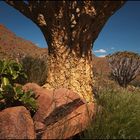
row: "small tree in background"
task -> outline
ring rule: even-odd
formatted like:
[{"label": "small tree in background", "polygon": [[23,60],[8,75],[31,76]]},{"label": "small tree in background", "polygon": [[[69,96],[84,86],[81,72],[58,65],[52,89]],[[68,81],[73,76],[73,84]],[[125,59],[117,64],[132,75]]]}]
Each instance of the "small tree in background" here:
[{"label": "small tree in background", "polygon": [[115,80],[120,86],[126,88],[129,83],[136,78],[136,77],[140,72],[140,55],[136,53],[124,51],[125,52],[117,52],[111,55],[109,55],[107,56],[110,68],[111,68],[111,78]]}]

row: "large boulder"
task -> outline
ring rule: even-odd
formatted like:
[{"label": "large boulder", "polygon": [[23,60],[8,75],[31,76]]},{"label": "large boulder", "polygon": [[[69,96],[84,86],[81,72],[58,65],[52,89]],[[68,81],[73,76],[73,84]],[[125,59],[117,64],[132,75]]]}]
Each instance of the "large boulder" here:
[{"label": "large boulder", "polygon": [[50,91],[43,88],[34,83],[26,83],[28,84],[24,85],[23,89],[26,91],[31,90],[33,90],[37,98],[37,101],[38,109],[35,115],[34,116],[34,120],[36,121],[43,122],[44,118],[49,115],[51,111],[50,109],[52,102],[52,94],[51,96]]},{"label": "large boulder", "polygon": [[[71,112],[76,108],[83,104],[84,104],[84,100],[81,99],[78,94],[75,93],[67,89],[63,88],[59,89],[57,89],[53,91],[46,91],[44,94],[44,90],[41,91],[43,91],[38,98],[37,101],[39,107],[35,115],[34,116],[34,120],[37,121],[44,122],[45,119],[49,117],[49,118],[53,118],[49,116],[57,116],[58,119],[58,114],[61,114],[61,112],[65,112],[65,114],[67,114]],[[54,117],[55,121],[57,120]],[[50,119],[49,120],[50,122]]]},{"label": "large boulder", "polygon": [[0,112],[0,139],[34,139],[36,138],[35,134],[33,121],[30,115],[30,114],[26,108],[22,106],[17,106],[19,107],[13,107],[5,109],[1,111]]},{"label": "large boulder", "polygon": [[[45,119],[49,116],[56,113],[57,114],[61,114],[59,113],[65,110],[65,112],[67,111],[71,112],[76,108],[85,103],[86,103],[84,99],[80,99],[82,98],[76,93],[72,91],[65,88],[62,88],[58,89],[51,91],[53,90],[48,90],[41,87],[34,83],[28,83],[22,88],[27,91],[27,90],[33,90],[35,92],[37,99],[38,109],[34,116],[34,119],[35,121],[44,122]],[[69,105],[71,109],[67,110],[69,109],[65,109],[66,107],[68,108]]]},{"label": "large boulder", "polygon": [[33,83],[29,83],[24,86],[25,91],[26,90],[32,89],[38,97],[37,100],[38,105],[38,109],[33,118],[34,119],[35,127],[37,135],[37,138],[44,139],[56,139],[69,138],[78,133],[84,130],[90,122],[92,117],[94,114],[94,103],[88,103],[83,99],[76,93],[72,91],[65,88],[56,89],[52,91],[53,90],[47,90]]},{"label": "large boulder", "polygon": [[[84,104],[80,106],[74,110],[72,112],[67,114],[67,115],[48,125],[47,118],[45,123],[47,123],[46,129],[44,129],[42,134],[41,139],[67,139],[81,132],[86,129],[91,122],[92,121],[92,117],[94,113],[94,104],[92,103],[87,103],[89,104]],[[57,118],[57,117],[58,116],[54,117]]]}]

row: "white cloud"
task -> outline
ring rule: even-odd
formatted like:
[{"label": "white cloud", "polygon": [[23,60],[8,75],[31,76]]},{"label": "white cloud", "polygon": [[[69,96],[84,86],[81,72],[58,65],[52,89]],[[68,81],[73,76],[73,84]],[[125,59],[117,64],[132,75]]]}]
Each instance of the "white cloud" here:
[{"label": "white cloud", "polygon": [[37,43],[34,44],[39,47],[39,44]]},{"label": "white cloud", "polygon": [[98,49],[100,50],[96,50],[93,52],[100,53],[106,53],[106,50],[102,49]]},{"label": "white cloud", "polygon": [[107,55],[100,55],[97,57],[105,57]]}]

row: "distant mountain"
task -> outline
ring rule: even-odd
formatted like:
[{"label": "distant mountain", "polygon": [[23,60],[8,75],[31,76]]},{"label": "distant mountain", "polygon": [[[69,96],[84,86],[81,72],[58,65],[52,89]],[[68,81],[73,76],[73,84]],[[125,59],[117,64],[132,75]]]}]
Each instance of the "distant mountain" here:
[{"label": "distant mountain", "polygon": [[37,57],[41,55],[42,57],[42,54],[47,54],[47,48],[40,48],[35,45],[35,44],[30,41],[29,41],[17,36],[12,32],[8,30],[5,26],[0,24],[0,59],[5,58],[10,58],[12,59],[24,57],[26,56],[30,56]]}]

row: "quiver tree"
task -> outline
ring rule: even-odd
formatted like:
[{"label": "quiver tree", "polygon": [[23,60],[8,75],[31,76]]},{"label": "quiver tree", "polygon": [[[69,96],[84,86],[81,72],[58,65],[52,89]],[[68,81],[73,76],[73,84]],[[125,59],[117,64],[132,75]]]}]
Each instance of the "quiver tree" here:
[{"label": "quiver tree", "polygon": [[129,83],[136,78],[137,75],[140,74],[140,55],[136,53],[130,52],[124,51],[126,52],[117,52],[113,54],[108,56],[108,59],[109,65],[111,69],[111,78],[115,80],[120,86],[126,88]]},{"label": "quiver tree", "polygon": [[83,0],[72,1],[68,0],[56,1],[43,1],[39,0],[35,1],[28,1],[20,0],[22,1],[9,0],[5,0],[6,3],[14,7],[24,15],[29,18],[40,28],[43,33],[48,45],[48,77],[45,85],[43,86],[46,88],[51,88],[53,89],[61,87],[65,87],[77,92],[80,96],[84,97],[88,101],[93,100],[92,85],[93,78],[92,69],[92,47],[95,40],[106,22],[110,16],[122,6],[126,2],[122,1],[93,1],[89,0],[81,1]]}]

